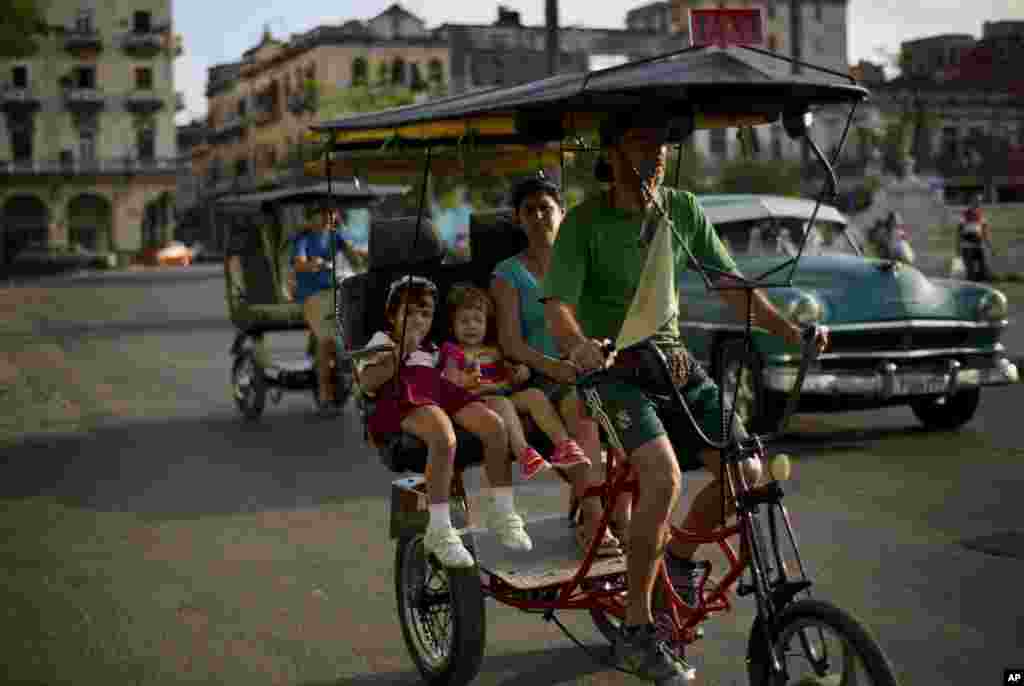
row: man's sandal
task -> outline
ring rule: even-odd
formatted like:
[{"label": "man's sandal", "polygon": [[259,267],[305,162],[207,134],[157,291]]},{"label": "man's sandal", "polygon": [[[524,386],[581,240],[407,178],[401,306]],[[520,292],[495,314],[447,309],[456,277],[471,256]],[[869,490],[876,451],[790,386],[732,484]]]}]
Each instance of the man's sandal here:
[{"label": "man's sandal", "polygon": [[[575,529],[575,536],[580,553],[586,556],[592,541],[592,536],[588,535],[582,521],[582,510],[579,500],[573,496],[571,500],[569,516],[570,526]],[[595,553],[597,557],[616,557],[623,554],[623,548],[619,539],[607,527]]]}]

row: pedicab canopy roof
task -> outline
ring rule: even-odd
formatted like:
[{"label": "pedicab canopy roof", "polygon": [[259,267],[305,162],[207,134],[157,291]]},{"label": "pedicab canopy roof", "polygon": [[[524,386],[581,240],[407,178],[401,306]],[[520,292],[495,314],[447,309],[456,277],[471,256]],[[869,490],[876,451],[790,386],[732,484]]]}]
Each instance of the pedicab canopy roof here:
[{"label": "pedicab canopy roof", "polygon": [[217,199],[220,206],[235,206],[268,208],[275,205],[294,204],[304,204],[322,202],[330,196],[332,206],[341,208],[368,205],[384,196],[405,194],[411,187],[403,185],[387,185],[360,183],[339,180],[331,182],[329,195],[327,182],[303,187],[294,187],[262,192],[230,195]]},{"label": "pedicab canopy roof", "polygon": [[618,112],[662,112],[668,117],[692,116],[694,129],[751,126],[777,121],[782,115],[797,115],[823,105],[851,103],[866,99],[868,92],[849,77],[808,65],[798,74],[792,73],[792,61],[772,53],[740,47],[701,47],[601,70],[560,75],[512,87],[496,88],[382,111],[350,116],[312,126],[311,137],[321,137],[334,151],[378,149],[389,144],[432,146],[467,142],[516,145],[549,143],[594,132],[607,115]]}]

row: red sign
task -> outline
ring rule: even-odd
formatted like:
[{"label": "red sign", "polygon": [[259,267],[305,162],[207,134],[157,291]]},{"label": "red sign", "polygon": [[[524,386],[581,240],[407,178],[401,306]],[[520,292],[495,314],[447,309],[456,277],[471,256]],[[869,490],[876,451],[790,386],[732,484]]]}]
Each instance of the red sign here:
[{"label": "red sign", "polygon": [[764,46],[765,40],[765,32],[763,16],[761,8],[705,8],[689,10],[689,24],[691,44],[695,46],[716,44],[723,47],[730,45]]}]

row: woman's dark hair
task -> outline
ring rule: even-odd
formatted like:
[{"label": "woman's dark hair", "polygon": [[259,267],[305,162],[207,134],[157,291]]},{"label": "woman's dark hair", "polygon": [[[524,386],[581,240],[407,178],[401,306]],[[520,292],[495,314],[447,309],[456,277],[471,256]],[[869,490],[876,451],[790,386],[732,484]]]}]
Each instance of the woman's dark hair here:
[{"label": "woman's dark hair", "polygon": [[517,214],[523,202],[531,195],[538,193],[550,195],[556,202],[560,206],[564,205],[559,187],[547,178],[539,175],[528,178],[518,183],[514,188],[512,194],[512,207]]}]

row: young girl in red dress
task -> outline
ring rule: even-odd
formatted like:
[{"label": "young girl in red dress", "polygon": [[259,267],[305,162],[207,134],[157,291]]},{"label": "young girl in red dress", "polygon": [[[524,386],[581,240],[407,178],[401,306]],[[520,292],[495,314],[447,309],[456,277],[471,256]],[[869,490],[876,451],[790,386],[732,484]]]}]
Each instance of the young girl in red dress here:
[{"label": "young girl in red dress", "polygon": [[359,366],[359,378],[363,390],[376,396],[375,410],[368,420],[369,432],[376,438],[398,432],[407,432],[422,440],[428,447],[428,470],[427,487],[430,516],[423,546],[448,567],[471,567],[475,562],[452,525],[449,504],[456,446],[455,424],[476,435],[483,443],[485,467],[493,501],[487,524],[504,546],[518,550],[531,550],[532,543],[514,506],[507,432],[503,420],[472,393],[443,378],[438,366],[438,348],[426,340],[434,317],[437,287],[424,277],[404,276],[391,284],[386,305],[386,318],[390,325],[389,330],[376,332],[366,346],[391,345],[396,349],[363,359]]},{"label": "young girl in red dress", "polygon": [[[506,362],[500,348],[491,340],[489,322],[494,312],[493,302],[487,292],[470,284],[457,284],[450,289],[447,305],[454,341],[445,342],[441,347],[439,364],[445,377],[462,387],[483,397],[487,405],[501,416],[506,426],[513,455],[517,457],[523,479],[529,479],[553,467],[563,469],[590,462],[581,448],[569,435],[556,408],[541,389],[524,387],[530,376],[530,370],[525,365]],[[555,446],[549,463],[527,441],[519,412],[529,415]]]}]

